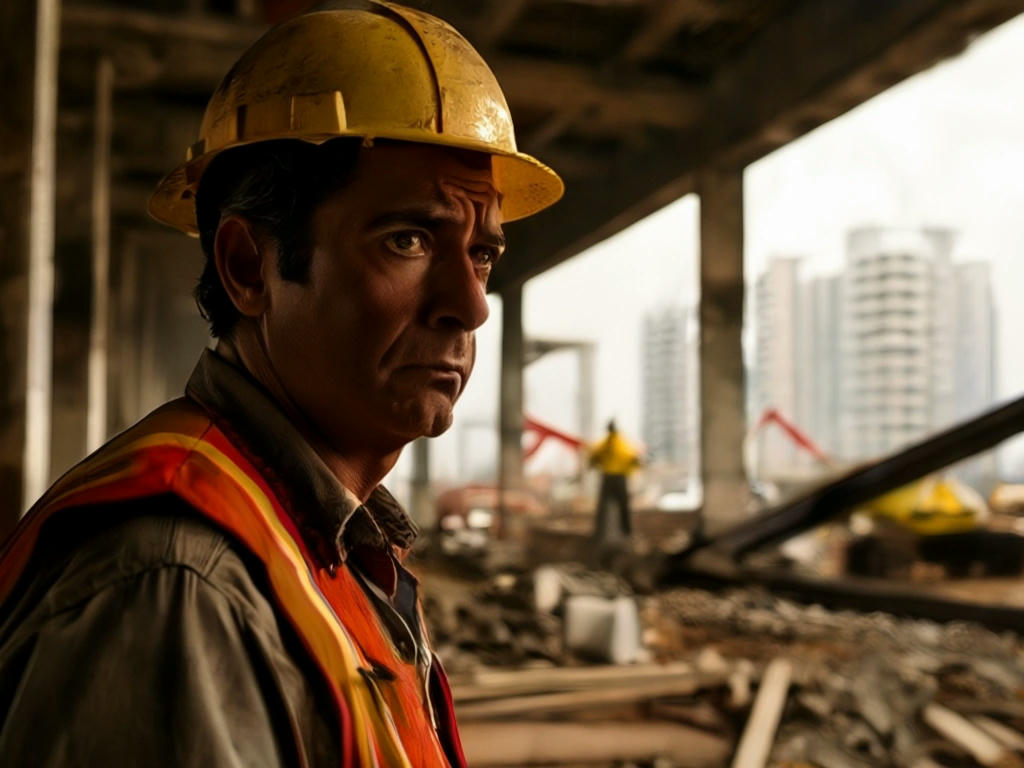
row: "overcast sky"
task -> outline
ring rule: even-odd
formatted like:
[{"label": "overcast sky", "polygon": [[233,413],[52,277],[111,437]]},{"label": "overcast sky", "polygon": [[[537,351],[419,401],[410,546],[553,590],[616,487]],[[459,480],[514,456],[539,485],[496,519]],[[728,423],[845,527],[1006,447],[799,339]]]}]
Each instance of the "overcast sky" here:
[{"label": "overcast sky", "polygon": [[[746,265],[748,281],[753,281],[773,255],[803,256],[805,276],[841,270],[846,231],[862,224],[953,227],[959,234],[954,260],[986,260],[992,264],[998,319],[999,396],[1004,399],[1024,392],[1024,356],[1016,354],[1016,337],[1024,327],[1024,74],[1024,17],[1020,17],[977,39],[964,54],[920,74],[750,166],[746,172]],[[697,300],[698,202],[691,194],[526,285],[524,321],[528,335],[597,341],[596,423],[615,415],[624,430],[637,435],[640,422],[640,328],[644,314],[657,307],[678,304],[692,306]],[[492,421],[496,414],[500,303],[495,299],[491,322],[480,332],[480,361],[451,431],[433,449],[435,476],[453,476],[457,470],[457,445],[482,460],[494,456],[495,433],[467,425]],[[570,431],[577,429],[575,359],[560,353],[527,371],[527,412]],[[560,463],[554,453],[539,460]],[[516,257],[513,230],[509,257]]]}]

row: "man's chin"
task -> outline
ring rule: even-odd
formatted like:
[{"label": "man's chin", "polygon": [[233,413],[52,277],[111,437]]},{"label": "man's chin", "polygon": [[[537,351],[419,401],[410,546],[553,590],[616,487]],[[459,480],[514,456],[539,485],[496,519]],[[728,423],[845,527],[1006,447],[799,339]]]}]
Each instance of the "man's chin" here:
[{"label": "man's chin", "polygon": [[396,404],[397,415],[402,423],[400,431],[410,441],[420,437],[436,437],[442,434],[450,428],[453,422],[453,404],[446,398],[436,396],[421,400],[407,402],[403,408]]},{"label": "man's chin", "polygon": [[421,436],[430,437],[436,437],[447,431],[451,426],[453,422],[453,409],[450,407],[446,409],[435,409],[424,421],[424,428]]}]

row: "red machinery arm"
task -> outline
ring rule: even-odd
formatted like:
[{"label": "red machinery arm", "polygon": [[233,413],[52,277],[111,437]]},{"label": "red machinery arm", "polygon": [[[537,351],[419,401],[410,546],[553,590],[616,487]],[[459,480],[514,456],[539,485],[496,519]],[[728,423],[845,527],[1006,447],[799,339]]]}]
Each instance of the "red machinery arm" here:
[{"label": "red machinery arm", "polygon": [[751,431],[752,435],[770,423],[775,423],[791,438],[796,445],[809,453],[824,464],[831,464],[832,460],[823,452],[811,438],[785,417],[775,408],[767,408],[761,418]]},{"label": "red machinery arm", "polygon": [[588,446],[587,443],[579,437],[572,435],[540,422],[529,416],[524,415],[523,424],[524,432],[531,432],[536,433],[537,437],[524,451],[524,459],[528,459],[534,455],[545,441],[550,438],[562,443],[577,451]]}]

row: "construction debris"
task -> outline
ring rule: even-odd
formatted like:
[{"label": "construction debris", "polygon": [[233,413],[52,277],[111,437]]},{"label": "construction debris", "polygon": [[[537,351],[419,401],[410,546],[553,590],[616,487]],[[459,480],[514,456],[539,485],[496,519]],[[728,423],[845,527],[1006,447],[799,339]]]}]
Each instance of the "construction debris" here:
[{"label": "construction debris", "polygon": [[[454,683],[454,693],[473,765],[575,765],[706,766],[856,768],[1012,768],[1024,765],[1024,644],[1015,632],[996,633],[972,624],[900,619],[887,614],[840,612],[793,603],[752,588],[720,593],[685,588],[638,598],[617,578],[573,566],[545,571],[539,578],[528,572],[495,576],[480,586],[446,584],[427,595],[428,619]],[[642,663],[618,666],[592,666],[597,657],[611,658],[609,606],[638,605]],[[587,622],[575,619],[579,605],[590,606]],[[510,751],[496,756],[493,739],[501,739]],[[704,745],[688,752],[683,743]]]},{"label": "construction debris", "polygon": [[772,660],[766,669],[746,727],[741,738],[731,768],[763,768],[769,755],[779,721],[781,717],[792,675],[792,663],[783,657]]},{"label": "construction debris", "polygon": [[579,564],[556,568],[541,568],[537,572],[503,573],[492,576],[481,585],[470,588],[443,588],[451,581],[441,578],[440,587],[424,594],[424,605],[436,648],[451,672],[467,671],[481,665],[499,667],[545,662],[556,664],[587,662],[629,663],[641,657],[639,616],[629,585],[611,574],[589,571]]},{"label": "construction debris", "polygon": [[985,732],[960,715],[938,704],[932,703],[924,707],[922,719],[939,733],[971,754],[975,760],[985,766],[1005,765],[1009,757],[1008,750]]},{"label": "construction debris", "polygon": [[588,595],[573,595],[565,601],[565,644],[567,649],[597,661],[618,664],[628,664],[638,660],[641,654],[639,619],[635,600],[628,596],[610,598]]},{"label": "construction debris", "polygon": [[476,768],[537,765],[584,764],[594,765],[632,763],[658,764],[678,768],[712,768],[722,765],[731,750],[728,742],[699,730],[672,723],[604,721],[582,723],[538,721],[525,720],[507,723],[471,723],[460,728],[463,743],[468,763]]}]

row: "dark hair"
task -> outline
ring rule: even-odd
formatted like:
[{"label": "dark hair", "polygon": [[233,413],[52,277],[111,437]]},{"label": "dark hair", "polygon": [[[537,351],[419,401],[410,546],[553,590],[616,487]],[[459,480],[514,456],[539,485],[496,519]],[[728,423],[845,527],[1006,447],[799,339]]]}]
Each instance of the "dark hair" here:
[{"label": "dark hair", "polygon": [[301,282],[307,279],[311,255],[309,239],[311,217],[318,205],[345,186],[353,173],[360,146],[359,138],[339,138],[318,145],[296,140],[267,141],[226,150],[214,158],[202,177],[196,197],[197,223],[205,264],[194,293],[201,315],[209,322],[211,334],[218,338],[230,333],[240,316],[222,285],[214,260],[214,237],[224,214],[235,214],[250,220],[262,234],[273,239],[278,251],[278,270],[283,279]]}]

